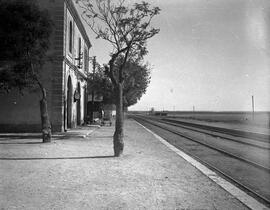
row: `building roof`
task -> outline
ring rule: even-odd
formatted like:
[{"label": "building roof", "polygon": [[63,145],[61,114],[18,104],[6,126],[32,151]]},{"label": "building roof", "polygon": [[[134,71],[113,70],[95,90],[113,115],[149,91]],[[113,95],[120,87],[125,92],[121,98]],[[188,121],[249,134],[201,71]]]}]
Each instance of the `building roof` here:
[{"label": "building roof", "polygon": [[92,45],[89,39],[88,35],[82,22],[79,14],[78,13],[77,9],[76,9],[74,4],[73,1],[74,0],[65,0],[69,9],[70,9],[70,11],[75,21],[78,26],[78,27],[84,38],[84,39],[88,46],[90,48]]}]

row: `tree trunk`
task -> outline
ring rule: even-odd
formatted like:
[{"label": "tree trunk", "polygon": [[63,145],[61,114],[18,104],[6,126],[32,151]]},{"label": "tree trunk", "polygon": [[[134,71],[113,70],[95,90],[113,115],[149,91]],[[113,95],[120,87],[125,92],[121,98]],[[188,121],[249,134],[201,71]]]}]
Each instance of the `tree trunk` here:
[{"label": "tree trunk", "polygon": [[124,136],[123,131],[123,120],[124,122],[123,115],[123,84],[121,83],[119,84],[117,84],[116,91],[117,98],[116,99],[116,117],[115,130],[113,139],[114,149],[114,156],[118,157],[122,155],[124,147],[123,136]]},{"label": "tree trunk", "polygon": [[48,111],[47,108],[46,91],[43,87],[42,89],[42,92],[43,96],[41,100],[40,101],[40,112],[41,116],[42,132],[42,138],[44,143],[49,142],[51,142],[52,133],[51,132],[51,125],[49,119]]}]

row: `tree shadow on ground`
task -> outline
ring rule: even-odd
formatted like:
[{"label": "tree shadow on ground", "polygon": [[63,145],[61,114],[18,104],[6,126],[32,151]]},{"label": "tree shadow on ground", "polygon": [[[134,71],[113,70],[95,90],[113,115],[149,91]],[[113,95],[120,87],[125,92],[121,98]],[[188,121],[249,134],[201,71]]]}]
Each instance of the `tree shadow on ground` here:
[{"label": "tree shadow on ground", "polygon": [[41,140],[42,136],[41,135],[39,136],[0,136],[0,141],[12,140],[25,139],[36,139],[40,138]]},{"label": "tree shadow on ground", "polygon": [[109,136],[91,136],[91,138],[98,138],[96,139],[101,138],[113,138],[113,136],[111,135]]},{"label": "tree shadow on ground", "polygon": [[108,156],[90,156],[74,157],[32,157],[26,158],[28,157],[24,158],[14,158],[10,157],[6,158],[0,158],[0,160],[60,160],[77,159],[97,159],[110,158],[114,158],[115,156],[110,155]]},{"label": "tree shadow on ground", "polygon": [[0,144],[8,144],[6,145],[13,144],[13,145],[20,144],[45,144],[42,142],[0,142]]}]

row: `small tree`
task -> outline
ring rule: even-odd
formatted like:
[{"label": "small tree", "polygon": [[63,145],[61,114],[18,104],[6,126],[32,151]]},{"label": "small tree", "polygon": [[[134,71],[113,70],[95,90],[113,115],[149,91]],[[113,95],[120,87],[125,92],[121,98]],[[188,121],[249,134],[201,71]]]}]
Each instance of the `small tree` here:
[{"label": "small tree", "polygon": [[5,90],[8,92],[13,88],[17,88],[21,91],[25,88],[32,88],[38,86],[41,92],[42,98],[40,102],[41,120],[42,126],[43,142],[47,142],[51,141],[51,127],[47,107],[46,91],[40,79],[40,71],[46,59],[46,53],[49,47],[49,38],[52,31],[52,23],[47,12],[41,10],[33,1],[27,0],[16,0],[12,1],[6,0],[0,0],[0,38],[1,42],[0,49],[0,89]]},{"label": "small tree", "polygon": [[[124,147],[123,136],[123,92],[124,74],[125,66],[128,60],[140,60],[147,53],[146,46],[146,41],[159,32],[159,29],[151,28],[150,24],[154,16],[158,15],[160,10],[158,7],[150,8],[149,3],[144,2],[140,3],[136,3],[132,6],[126,6],[125,0],[112,1],[110,0],[96,0],[94,5],[85,0],[76,0],[84,10],[82,17],[87,23],[98,38],[102,38],[111,44],[113,48],[110,60],[106,68],[106,72],[111,80],[116,93],[116,119],[115,130],[113,139],[115,156],[120,156],[123,152]],[[117,60],[120,56],[124,56],[122,62],[116,72],[115,69]]]},{"label": "small tree", "polygon": [[[150,69],[148,64],[143,64],[140,62],[136,62],[129,60],[125,66],[123,88],[123,106],[128,107],[137,103],[137,102],[146,91],[147,87],[150,82]],[[94,77],[91,73],[89,76],[88,83],[89,93],[94,89],[95,95],[103,96],[103,104],[116,104],[116,97],[117,93],[116,93],[112,83],[108,77],[104,74],[104,68],[100,68],[100,65],[97,65],[98,67]],[[121,59],[124,59],[121,57],[116,63],[115,71],[118,71],[118,64],[122,63]]]}]

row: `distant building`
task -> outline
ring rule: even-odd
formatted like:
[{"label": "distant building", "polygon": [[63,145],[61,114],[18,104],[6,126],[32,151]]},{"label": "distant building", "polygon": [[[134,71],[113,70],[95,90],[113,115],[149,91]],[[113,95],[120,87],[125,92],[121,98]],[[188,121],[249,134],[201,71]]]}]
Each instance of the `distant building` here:
[{"label": "distant building", "polygon": [[[40,7],[48,10],[54,22],[54,31],[51,40],[51,47],[48,54],[53,55],[55,61],[46,63],[42,70],[42,77],[43,83],[47,91],[48,104],[48,108],[53,131],[63,131],[68,128],[72,128],[83,123],[86,116],[87,91],[86,84],[87,72],[89,68],[89,50],[91,45],[85,29],[76,10],[72,0],[35,0]],[[0,93],[0,132],[20,132],[22,131],[33,132],[41,130],[39,103],[40,97],[39,91],[35,92],[29,92],[25,91],[23,96],[18,92],[14,91],[9,94]]]}]

